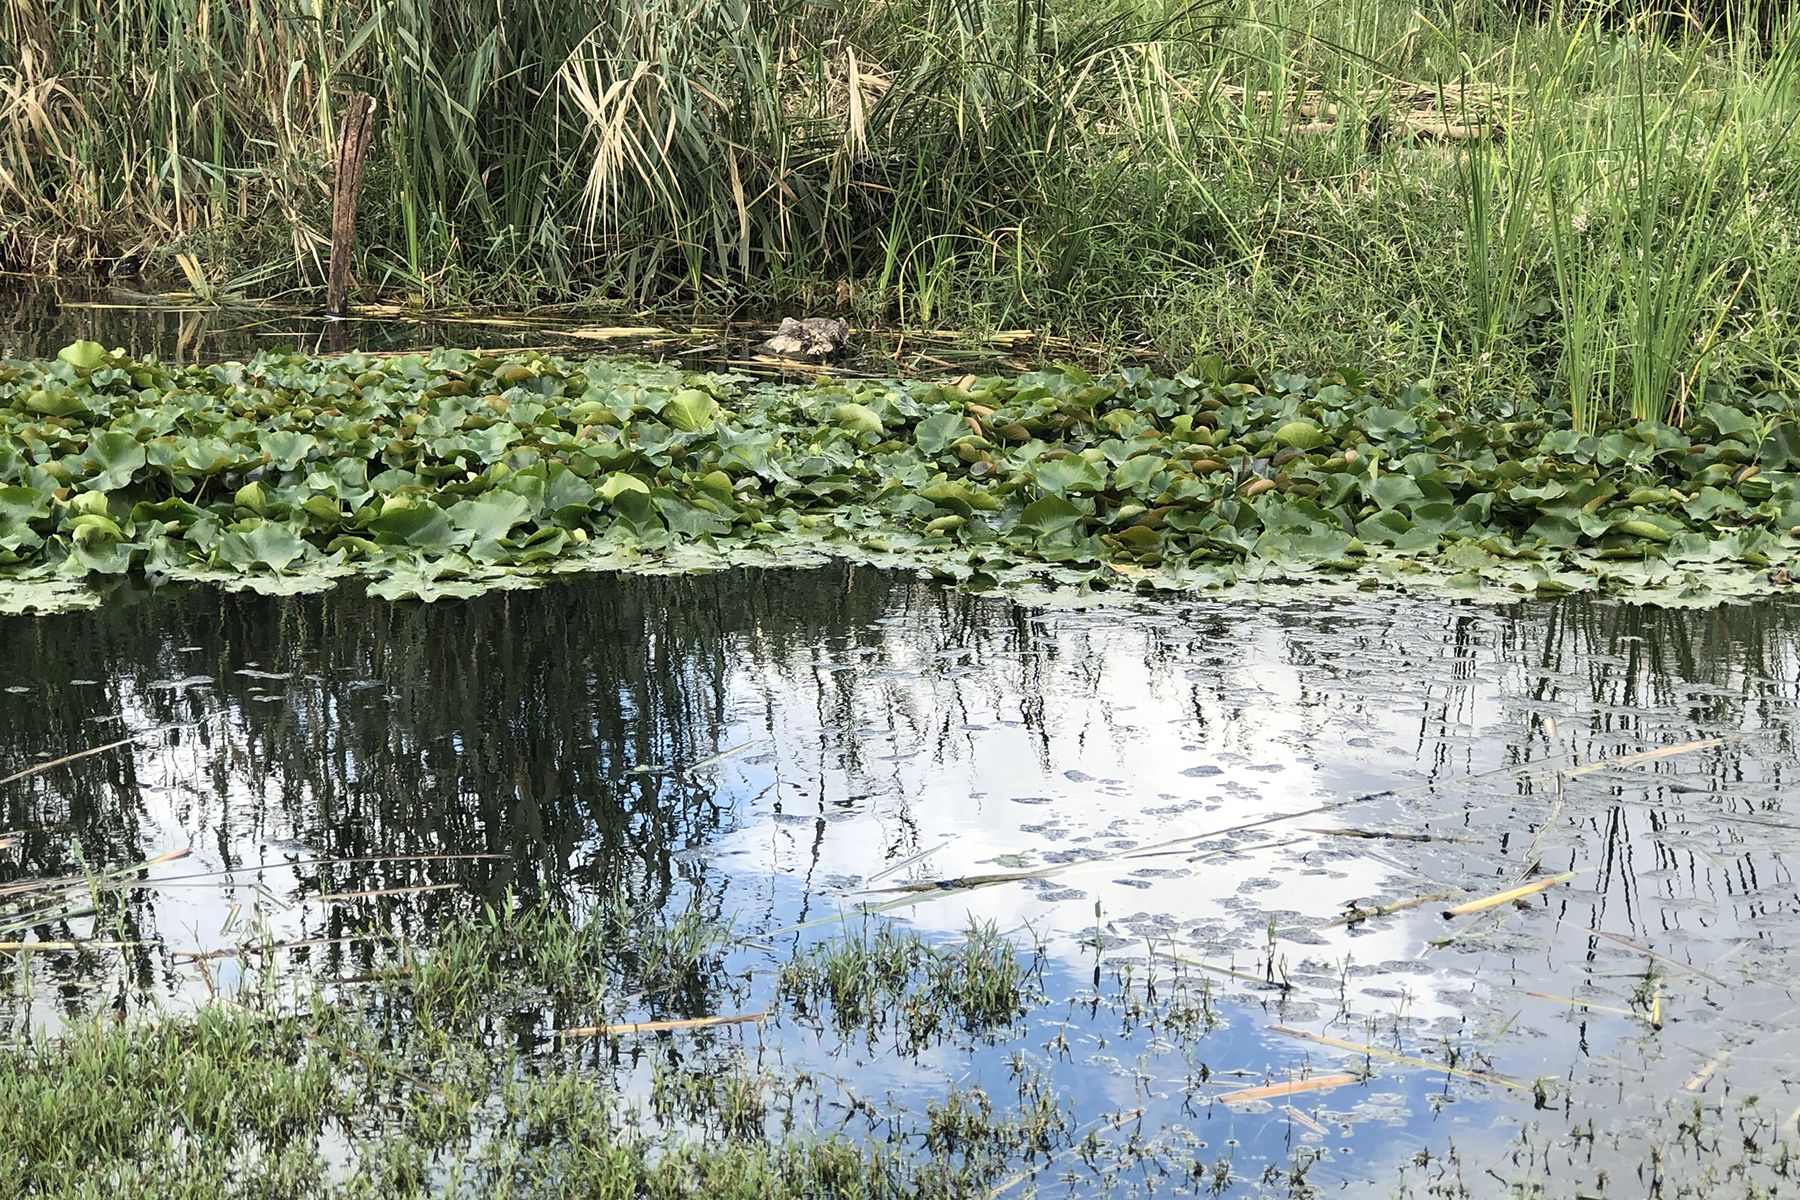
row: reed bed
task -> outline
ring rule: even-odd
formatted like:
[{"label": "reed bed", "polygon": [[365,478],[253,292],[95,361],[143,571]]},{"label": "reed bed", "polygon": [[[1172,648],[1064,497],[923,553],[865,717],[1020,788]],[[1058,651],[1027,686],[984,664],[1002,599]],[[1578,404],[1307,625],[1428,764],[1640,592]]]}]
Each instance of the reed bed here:
[{"label": "reed bed", "polygon": [[1582,426],[1610,413],[1673,417],[1703,400],[1795,385],[1793,317],[1800,294],[1800,171],[1793,170],[1800,52],[1783,7],[1750,0],[1665,4],[1522,0],[1181,3],[1176,0],[908,0],[844,7],[748,0],[622,3],[322,0],[16,0],[0,14],[0,269],[65,272],[139,265],[205,297],[309,293],[320,286],[336,120],[353,92],[372,91],[381,107],[359,220],[361,288],[415,304],[604,302],[664,310],[832,307],[863,321],[1037,329],[1154,350],[1177,364],[1211,352],[1267,370],[1357,369],[1432,380],[1455,408],[1484,416],[1536,405],[1571,409]]}]

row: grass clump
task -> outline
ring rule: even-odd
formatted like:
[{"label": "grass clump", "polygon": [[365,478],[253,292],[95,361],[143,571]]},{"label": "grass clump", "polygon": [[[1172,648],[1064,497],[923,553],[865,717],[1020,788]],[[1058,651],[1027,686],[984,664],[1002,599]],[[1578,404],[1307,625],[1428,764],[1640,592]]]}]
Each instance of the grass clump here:
[{"label": "grass clump", "polygon": [[[707,1008],[726,1003],[733,987],[709,937],[697,943],[669,921],[660,929],[603,912],[575,924],[545,908],[507,904],[445,928],[440,943],[344,994],[306,988],[286,998],[262,991],[250,1005],[216,1002],[191,1013],[86,1021],[0,1051],[0,1168],[14,1194],[47,1197],[313,1197],[518,1196],[720,1197],[959,1196],[989,1191],[1010,1171],[1066,1145],[1066,1117],[1042,1081],[1020,1085],[1032,1102],[1001,1113],[976,1089],[956,1090],[916,1112],[857,1102],[847,1118],[822,1125],[818,1113],[852,1091],[801,1063],[788,1067],[749,1053],[738,1029],[693,1029],[668,1038],[614,1040],[597,1055],[586,1039],[545,1038],[564,993],[581,995],[589,1009],[619,1002],[656,1012],[656,994],[681,972],[640,970],[650,959],[688,957],[708,981]],[[880,943],[925,975],[897,1000],[928,998],[948,1024],[972,1030],[1016,1016],[1020,1002],[1010,945],[979,929],[963,947],[937,948],[906,936]],[[801,967],[869,953],[862,942],[822,948]],[[648,957],[615,959],[622,930]]]},{"label": "grass clump", "polygon": [[985,1034],[1007,1029],[1028,1009],[1031,966],[1020,961],[1015,947],[990,924],[975,923],[958,946],[937,947],[885,923],[815,946],[783,967],[777,991],[803,1017],[826,1017],[839,1034],[860,1031],[870,1042],[897,1028],[913,1048],[931,1045],[957,1032]]},{"label": "grass clump", "polygon": [[546,1013],[560,1026],[579,1024],[604,997],[634,996],[646,1003],[654,1017],[696,1015],[719,1001],[716,990],[731,935],[727,929],[692,912],[672,914],[642,910],[619,896],[582,919],[574,919],[561,910],[535,905],[517,906],[509,899],[445,930],[425,952],[410,954],[401,965],[412,1005],[431,1022],[456,1031],[499,1012]]},{"label": "grass clump", "polygon": [[1195,589],[1247,580],[1347,579],[1545,592],[1616,588],[1690,601],[1741,593],[1788,579],[1800,541],[1800,414],[1789,392],[1706,390],[1680,423],[1622,418],[1591,432],[1532,408],[1495,410],[1487,424],[1466,425],[1424,384],[1400,391],[1346,372],[1323,378],[1227,371],[1216,359],[1199,372],[1159,380],[1138,368],[1099,379],[1073,369],[942,383],[850,382],[746,389],[740,379],[609,361],[464,353],[322,360],[269,354],[246,363],[175,369],[78,342],[54,363],[0,363],[0,602],[14,608],[79,603],[81,577],[131,574],[293,593],[361,576],[380,597],[434,599],[532,583],[554,570],[694,567],[830,555],[931,568],[978,585]]},{"label": "grass clump", "polygon": [[325,1129],[345,1119],[361,1102],[346,1056],[310,1035],[314,1020],[335,1023],[328,1009],[300,1018],[277,1018],[215,1006],[182,1021],[123,1030],[95,1021],[55,1044],[42,1039],[7,1054],[0,1066],[0,1126],[5,1136],[0,1158],[15,1195],[228,1195],[257,1181],[282,1194],[302,1195],[326,1171],[318,1140]]}]

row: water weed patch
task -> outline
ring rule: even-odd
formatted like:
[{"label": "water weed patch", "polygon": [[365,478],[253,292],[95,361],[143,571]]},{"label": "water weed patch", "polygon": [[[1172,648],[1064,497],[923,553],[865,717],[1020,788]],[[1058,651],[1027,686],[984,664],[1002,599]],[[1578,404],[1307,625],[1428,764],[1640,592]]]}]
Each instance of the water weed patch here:
[{"label": "water weed patch", "polygon": [[1052,586],[1084,593],[1326,579],[1540,592],[1627,588],[1670,602],[1706,601],[1783,584],[1800,547],[1800,412],[1785,392],[1732,395],[1693,405],[1685,424],[1623,419],[1586,433],[1543,411],[1477,424],[1461,422],[1424,387],[1397,388],[1344,372],[1324,379],[1210,368],[1165,379],[1134,369],[1099,378],[1071,368],[946,382],[828,381],[793,387],[629,361],[447,351],[387,358],[262,355],[248,362],[177,368],[77,342],[53,361],[0,363],[0,607],[51,609],[95,602],[94,581],[130,574],[292,593],[359,577],[382,597],[429,599],[528,585],[553,572],[602,569],[672,570],[843,557],[925,568],[976,586]]}]

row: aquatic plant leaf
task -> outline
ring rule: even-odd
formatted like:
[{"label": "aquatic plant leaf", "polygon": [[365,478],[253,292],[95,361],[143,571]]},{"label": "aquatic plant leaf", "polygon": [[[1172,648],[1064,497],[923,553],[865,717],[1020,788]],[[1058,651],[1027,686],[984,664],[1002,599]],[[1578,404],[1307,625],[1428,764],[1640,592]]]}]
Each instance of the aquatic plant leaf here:
[{"label": "aquatic plant leaf", "polygon": [[474,540],[493,540],[506,536],[512,528],[530,517],[532,506],[522,496],[508,492],[494,492],[484,497],[461,500],[446,511],[450,523],[459,532]]},{"label": "aquatic plant leaf", "polygon": [[992,496],[968,483],[953,480],[940,479],[918,490],[920,497],[936,505],[950,508],[964,515],[980,510],[993,511],[1001,507],[1000,502]]},{"label": "aquatic plant leaf", "polygon": [[262,453],[268,457],[272,465],[284,471],[294,470],[317,445],[317,439],[309,434],[278,430],[261,434],[258,441]]},{"label": "aquatic plant leaf", "polygon": [[1417,434],[1419,426],[1417,420],[1406,411],[1375,404],[1363,409],[1358,415],[1357,424],[1364,432],[1385,441],[1390,434],[1407,435]]},{"label": "aquatic plant leaf", "polygon": [[115,430],[105,430],[94,435],[90,442],[88,457],[95,470],[88,478],[89,485],[99,491],[110,491],[128,486],[135,472],[146,464],[147,456],[143,446],[130,434]]},{"label": "aquatic plant leaf", "polygon": [[1758,423],[1756,418],[1740,410],[1718,402],[1711,402],[1702,407],[1700,414],[1703,419],[1711,424],[1721,438],[1734,439],[1748,442],[1754,440]]},{"label": "aquatic plant leaf", "polygon": [[1078,455],[1068,455],[1060,458],[1045,460],[1041,459],[1031,466],[1031,475],[1037,485],[1053,495],[1064,496],[1074,492],[1095,492],[1105,487],[1106,481],[1097,465]]},{"label": "aquatic plant leaf", "polygon": [[260,520],[247,530],[227,532],[221,539],[217,551],[218,557],[241,570],[261,566],[276,574],[283,574],[291,564],[306,557],[311,549],[310,545],[279,522]]},{"label": "aquatic plant leaf", "polygon": [[95,407],[84,393],[62,386],[58,383],[34,389],[15,402],[15,407],[21,407],[28,413],[61,418],[72,418],[93,414]]},{"label": "aquatic plant leaf", "polygon": [[935,458],[959,442],[967,440],[974,436],[966,418],[955,412],[944,412],[931,416],[915,425],[914,437],[919,450],[929,458]]},{"label": "aquatic plant leaf", "polygon": [[853,432],[877,435],[884,433],[885,427],[881,417],[872,409],[865,405],[853,402],[838,404],[833,411],[833,420],[840,426]]},{"label": "aquatic plant leaf", "polygon": [[402,505],[387,507],[366,527],[382,542],[402,544],[419,549],[444,549],[456,543],[455,532],[444,510],[429,501],[413,501]]},{"label": "aquatic plant leaf", "polygon": [[1021,513],[1016,526],[1042,539],[1065,539],[1080,530],[1085,513],[1067,500],[1058,496],[1049,496],[1029,504]]},{"label": "aquatic plant leaf", "polygon": [[598,488],[561,464],[552,464],[543,498],[544,507],[560,518],[573,519],[591,508],[598,494]]},{"label": "aquatic plant leaf", "polygon": [[0,487],[0,537],[7,531],[23,528],[31,521],[47,516],[52,498],[50,493],[35,487],[17,484]]},{"label": "aquatic plant leaf", "polygon": [[702,502],[684,498],[669,489],[658,489],[650,493],[655,507],[671,532],[687,537],[723,534],[730,529],[731,523],[714,512]]},{"label": "aquatic plant leaf", "polygon": [[622,495],[633,493],[648,496],[651,489],[642,479],[624,472],[615,472],[605,477],[596,490],[597,495],[609,504],[617,502]]},{"label": "aquatic plant leaf", "polygon": [[95,342],[87,340],[79,340],[63,348],[56,354],[59,360],[81,369],[91,370],[99,366],[108,357],[104,347]]},{"label": "aquatic plant leaf", "polygon": [[1767,469],[1790,471],[1800,469],[1800,421],[1789,419],[1778,423],[1768,432],[1758,450],[1757,461]]},{"label": "aquatic plant leaf", "polygon": [[1308,420],[1300,419],[1287,422],[1279,427],[1273,434],[1273,440],[1287,447],[1304,451],[1310,451],[1324,445],[1331,439],[1316,423]]},{"label": "aquatic plant leaf", "polygon": [[679,392],[665,403],[660,414],[674,428],[683,432],[692,433],[710,429],[716,423],[720,410],[718,403],[711,395],[696,389],[686,389]]},{"label": "aquatic plant leaf", "polygon": [[1365,482],[1364,489],[1369,498],[1383,509],[1392,509],[1404,507],[1423,501],[1424,497],[1417,482],[1407,476],[1396,474],[1387,474]]}]

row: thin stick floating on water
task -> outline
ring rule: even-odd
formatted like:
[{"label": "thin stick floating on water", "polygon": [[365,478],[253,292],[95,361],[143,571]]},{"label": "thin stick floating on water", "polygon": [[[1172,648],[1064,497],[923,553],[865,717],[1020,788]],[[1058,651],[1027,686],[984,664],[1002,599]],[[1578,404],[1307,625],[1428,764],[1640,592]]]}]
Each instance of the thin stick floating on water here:
[{"label": "thin stick floating on water", "polygon": [[141,739],[143,734],[118,740],[41,763],[17,772],[4,778],[0,778],[0,785],[9,784],[28,777],[63,765],[130,745]]},{"label": "thin stick floating on water", "polygon": [[1689,964],[1674,959],[1617,935],[1594,929],[1588,927],[1585,931],[1593,936],[1607,940],[1631,951],[1644,954],[1677,970],[1706,980],[1724,987],[1730,987],[1729,983],[1721,978]]},{"label": "thin stick floating on water", "polygon": [[1475,844],[1472,839],[1459,838],[1430,834],[1349,828],[1306,827],[1300,831],[1320,835],[1369,840],[1393,840],[1420,843],[1441,842],[1463,844]]},{"label": "thin stick floating on water", "polygon": [[31,766],[0,779],[0,787],[54,768],[130,745],[155,735],[181,729],[195,728],[219,714],[213,713],[200,720],[153,727],[124,738]]},{"label": "thin stick floating on water", "polygon": [[1649,1020],[1644,1013],[1569,996],[1536,991],[1525,991],[1524,994],[1529,997],[1565,1004],[1585,1010],[1604,1013],[1639,1020]]},{"label": "thin stick floating on water", "polygon": [[1370,1045],[1363,1045],[1280,1025],[1269,1026],[1270,1031],[1335,1048],[1435,1072],[1442,1072],[1478,1082],[1520,1091],[1534,1091],[1532,1087],[1507,1079],[1395,1053]]},{"label": "thin stick floating on water", "polygon": [[1464,903],[1443,911],[1443,917],[1450,919],[1483,911],[1542,892],[1557,884],[1566,882],[1574,878],[1579,872],[1569,871]]},{"label": "thin stick floating on water", "polygon": [[761,744],[764,739],[752,739],[720,751],[706,758],[679,769],[683,772],[696,771],[729,759]]},{"label": "thin stick floating on water", "polygon": [[338,893],[323,893],[315,898],[321,902],[338,902],[356,899],[388,896],[418,894],[460,888],[463,884],[452,882],[416,885]]},{"label": "thin stick floating on water", "polygon": [[559,1036],[570,1038],[601,1036],[621,1036],[642,1033],[683,1030],[761,1022],[769,1015],[765,1012],[758,1013],[616,1024],[573,1028],[559,1031]]},{"label": "thin stick floating on water", "polygon": [[160,945],[156,941],[110,940],[77,940],[67,941],[26,942],[22,941],[0,942],[0,952],[71,951],[93,949],[114,949]]},{"label": "thin stick floating on water", "polygon": [[259,955],[274,951],[368,942],[392,941],[391,934],[362,934],[337,937],[317,937],[262,944],[243,943],[237,946],[210,950],[172,951],[171,958],[177,961],[202,962],[251,955]]},{"label": "thin stick floating on water", "polygon": [[953,843],[947,840],[932,849],[921,851],[906,857],[871,875],[864,882],[866,886],[888,877],[949,847]]},{"label": "thin stick floating on water", "polygon": [[1329,1133],[1326,1127],[1317,1121],[1290,1105],[1283,1106],[1283,1112],[1297,1123],[1315,1133],[1323,1136]]},{"label": "thin stick floating on water", "polygon": [[1371,919],[1454,898],[1464,893],[1462,889],[1451,889],[1417,896],[1370,908],[1351,905],[1350,911],[1318,928],[1325,929],[1355,924]]},{"label": "thin stick floating on water", "polygon": [[[226,879],[235,875],[264,871],[328,865],[362,865],[407,862],[487,860],[507,859],[508,855],[495,853],[463,853],[457,854],[405,855],[302,859],[263,862],[184,875],[163,877],[147,881],[149,885],[162,886],[201,880]],[[232,886],[250,886],[248,883]]]},{"label": "thin stick floating on water", "polygon": [[1632,766],[1689,752],[1717,747],[1738,739],[1739,735],[1702,739],[1613,758],[1608,758],[1566,769],[1562,773],[1565,777],[1573,778],[1612,768]]},{"label": "thin stick floating on water", "polygon": [[1249,1087],[1238,1091],[1223,1094],[1218,1098],[1226,1104],[1243,1103],[1284,1097],[1301,1093],[1329,1090],[1359,1082],[1360,1076],[1346,1073],[1319,1075],[1273,1084]]},{"label": "thin stick floating on water", "polygon": [[0,898],[22,894],[46,894],[54,891],[85,886],[118,888],[129,886],[129,877],[149,868],[188,857],[193,852],[188,847],[163,853],[141,863],[97,872],[91,875],[71,875],[53,878],[30,880],[0,888]]}]

